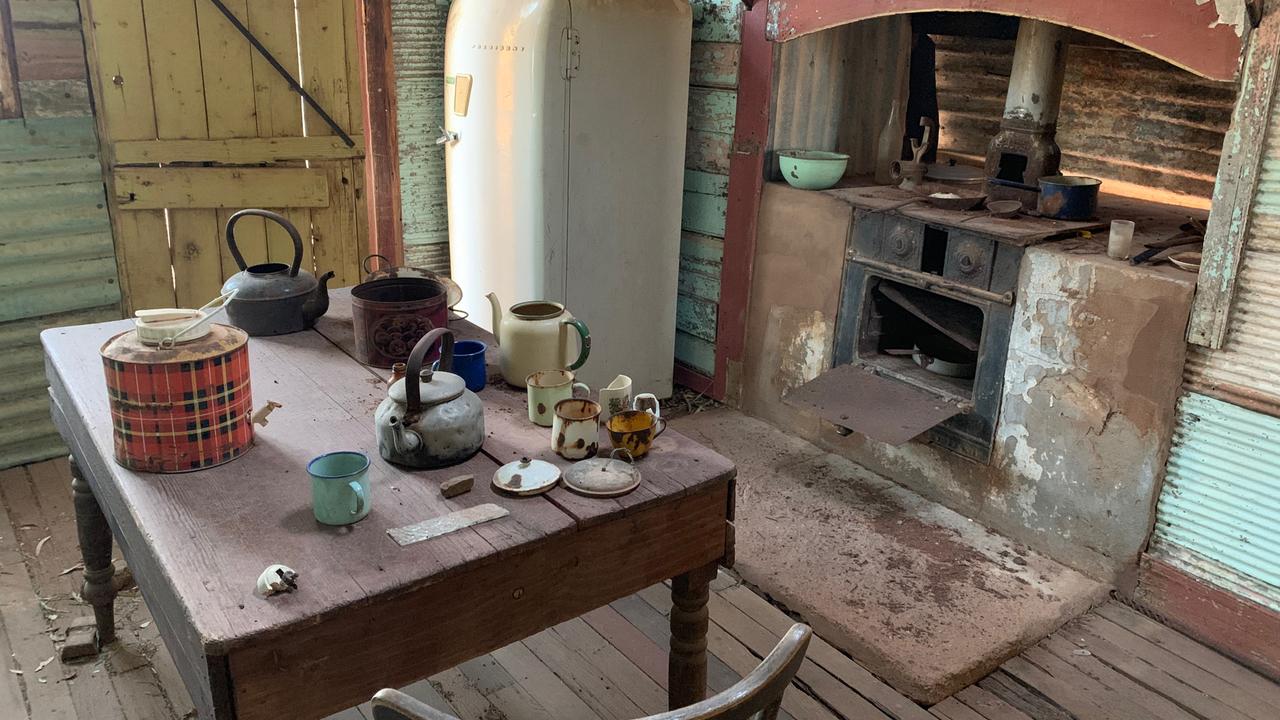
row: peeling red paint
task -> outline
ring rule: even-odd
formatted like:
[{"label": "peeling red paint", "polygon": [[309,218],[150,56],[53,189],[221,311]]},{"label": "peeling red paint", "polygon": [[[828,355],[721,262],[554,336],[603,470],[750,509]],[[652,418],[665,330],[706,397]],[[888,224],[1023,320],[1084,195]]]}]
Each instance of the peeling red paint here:
[{"label": "peeling red paint", "polygon": [[1233,80],[1238,70],[1243,37],[1237,35],[1235,26],[1221,22],[1216,5],[1212,3],[1199,4],[1194,0],[1136,0],[1129,2],[1110,0],[1075,0],[1071,2],[1047,3],[1040,0],[785,0],[770,0],[768,34],[770,40],[784,41],[831,27],[885,15],[933,11],[975,11],[1034,18],[1088,31],[1137,48],[1204,77],[1217,80]]}]

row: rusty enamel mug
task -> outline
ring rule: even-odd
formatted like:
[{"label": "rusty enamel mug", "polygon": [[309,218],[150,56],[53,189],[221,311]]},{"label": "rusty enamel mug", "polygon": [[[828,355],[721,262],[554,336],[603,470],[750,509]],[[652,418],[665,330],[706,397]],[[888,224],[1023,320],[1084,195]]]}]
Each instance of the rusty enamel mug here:
[{"label": "rusty enamel mug", "polygon": [[643,457],[649,450],[653,442],[666,428],[666,421],[646,410],[629,410],[611,416],[605,423],[613,447],[626,450],[635,458]]},{"label": "rusty enamel mug", "polygon": [[552,448],[561,456],[569,460],[579,460],[595,456],[598,446],[599,419],[602,409],[600,404],[588,399],[572,398],[559,401],[555,406],[552,433]]},{"label": "rusty enamel mug", "polygon": [[558,402],[574,397],[575,393],[590,394],[590,389],[585,383],[575,382],[574,373],[568,370],[540,370],[527,376],[526,380],[528,413],[529,421],[541,427],[551,427],[553,423],[553,411]]}]

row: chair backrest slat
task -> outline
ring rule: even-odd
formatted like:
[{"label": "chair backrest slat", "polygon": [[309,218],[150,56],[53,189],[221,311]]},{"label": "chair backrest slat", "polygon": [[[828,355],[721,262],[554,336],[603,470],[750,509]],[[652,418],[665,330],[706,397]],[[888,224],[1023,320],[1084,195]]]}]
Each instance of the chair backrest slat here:
[{"label": "chair backrest slat", "polygon": [[[641,720],[775,720],[783,695],[803,661],[812,633],[808,626],[795,624],[761,663],[749,674],[733,686],[710,698],[690,706],[646,717]],[[375,695],[372,702],[374,720],[459,720],[452,716],[437,710],[397,690],[385,689]]]}]

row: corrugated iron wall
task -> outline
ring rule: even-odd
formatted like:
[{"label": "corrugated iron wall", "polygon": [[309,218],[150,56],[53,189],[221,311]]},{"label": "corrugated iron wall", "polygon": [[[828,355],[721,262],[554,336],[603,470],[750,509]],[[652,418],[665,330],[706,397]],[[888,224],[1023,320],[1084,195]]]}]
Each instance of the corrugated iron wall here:
[{"label": "corrugated iron wall", "polygon": [[729,161],[735,120],[743,6],[739,0],[692,0],[693,26],[688,127],[677,319],[676,360],[709,376],[714,372],[720,279],[727,206]]},{"label": "corrugated iron wall", "polygon": [[1187,393],[1180,401],[1177,425],[1149,553],[1192,575],[1280,612],[1280,529],[1275,521],[1280,515],[1280,419],[1252,411],[1196,393]]},{"label": "corrugated iron wall", "polygon": [[41,3],[11,3],[22,117],[0,121],[0,289],[0,468],[48,458],[66,452],[50,420],[39,331],[47,327],[120,318],[117,273],[94,123],[90,107],[78,8],[75,0],[53,0]]},{"label": "corrugated iron wall", "polygon": [[1186,367],[1186,385],[1193,390],[1280,416],[1280,281],[1280,182],[1280,103],[1273,110],[1249,221],[1243,257],[1235,290],[1227,335],[1221,350],[1192,345]]},{"label": "corrugated iron wall", "polygon": [[[1280,284],[1276,280],[1280,275],[1280,105],[1273,104],[1258,182],[1252,202],[1242,261],[1237,279],[1226,338],[1221,350],[1190,345],[1183,384],[1188,391],[1180,401],[1178,423],[1161,497],[1150,553],[1187,573],[1280,612],[1280,468]],[[1231,212],[1236,208],[1215,208],[1215,212]]]},{"label": "corrugated iron wall", "polygon": [[435,0],[392,0],[392,46],[396,75],[397,122],[402,218],[406,261],[410,265],[448,272],[448,244],[447,200],[443,147],[435,144],[443,118],[443,85],[445,30],[449,5]]},{"label": "corrugated iron wall", "polygon": [[[1212,193],[1223,137],[1228,127],[1235,98],[1234,84],[1206,80],[1136,50],[1099,41],[1070,46],[1057,139],[1063,153],[1063,171],[1109,180],[1113,191],[1123,184],[1166,192],[1153,196],[1163,200],[1205,204]],[[935,35],[942,150],[979,159],[985,158],[988,143],[999,127],[1012,63],[1013,44],[1011,40]]]}]

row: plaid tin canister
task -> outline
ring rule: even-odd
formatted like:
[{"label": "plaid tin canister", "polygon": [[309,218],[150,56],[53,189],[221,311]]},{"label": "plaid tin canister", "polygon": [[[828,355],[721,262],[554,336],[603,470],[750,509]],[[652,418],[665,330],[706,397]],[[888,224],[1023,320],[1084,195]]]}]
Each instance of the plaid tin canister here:
[{"label": "plaid tin canister", "polygon": [[113,337],[101,348],[111,411],[116,462],[132,470],[163,473],[188,472],[227,463],[246,452],[253,442],[252,409],[247,335],[239,328],[214,323],[208,335],[167,348],[143,344],[132,330]]}]

